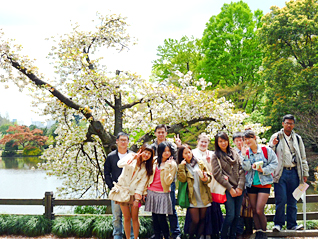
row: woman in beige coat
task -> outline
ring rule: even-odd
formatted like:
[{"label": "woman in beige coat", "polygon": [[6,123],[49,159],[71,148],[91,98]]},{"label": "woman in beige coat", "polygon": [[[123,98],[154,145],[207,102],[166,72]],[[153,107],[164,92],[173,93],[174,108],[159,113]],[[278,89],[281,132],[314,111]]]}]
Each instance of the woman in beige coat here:
[{"label": "woman in beige coat", "polygon": [[154,153],[152,147],[144,145],[135,155],[135,153],[129,154],[117,162],[118,167],[123,168],[123,170],[118,180],[118,185],[129,188],[130,200],[129,202],[115,202],[121,205],[120,206],[124,217],[124,226],[126,238],[130,239],[131,227],[131,219],[133,224],[134,239],[138,238],[139,232],[139,222],[138,218],[139,208],[139,204],[142,198],[142,196],[148,180],[153,174],[153,161]]}]

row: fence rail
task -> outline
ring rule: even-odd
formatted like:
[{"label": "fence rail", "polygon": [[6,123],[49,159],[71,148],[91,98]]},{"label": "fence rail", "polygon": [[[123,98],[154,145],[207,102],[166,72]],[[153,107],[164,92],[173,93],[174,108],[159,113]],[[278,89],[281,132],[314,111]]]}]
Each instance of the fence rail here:
[{"label": "fence rail", "polygon": [[[45,192],[45,197],[42,199],[0,199],[0,205],[40,205],[44,206],[44,215],[49,219],[54,219],[54,214],[53,212],[54,206],[74,206],[97,205],[101,205],[110,206],[111,204],[109,199],[55,199],[53,196],[53,192]],[[306,203],[318,203],[318,195],[306,195]],[[306,219],[311,220],[318,220],[318,212],[306,212]],[[268,200],[267,204],[275,204],[275,198],[271,197]],[[297,220],[303,220],[303,213],[297,213]],[[274,215],[270,214],[266,215],[268,220],[272,222]],[[302,204],[302,198],[297,202]]]}]

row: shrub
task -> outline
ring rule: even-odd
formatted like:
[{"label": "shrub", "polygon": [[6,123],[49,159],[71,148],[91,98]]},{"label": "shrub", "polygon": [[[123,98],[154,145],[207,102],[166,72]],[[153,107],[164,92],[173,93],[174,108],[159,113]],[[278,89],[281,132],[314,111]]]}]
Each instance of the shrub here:
[{"label": "shrub", "polygon": [[150,217],[140,217],[139,220],[140,220],[140,224],[139,237],[142,238],[150,238],[154,233],[152,223],[152,218]]},{"label": "shrub", "polygon": [[181,233],[181,237],[182,239],[186,239],[187,237],[188,236],[184,234],[185,217],[186,216],[178,216],[178,219]]},{"label": "shrub", "polygon": [[0,156],[5,157],[12,157],[16,155],[17,155],[16,151],[8,151],[4,150],[6,151],[2,151],[2,155]]},{"label": "shrub", "polygon": [[95,218],[93,217],[78,217],[73,220],[72,221],[72,233],[78,237],[90,237],[92,236],[93,224],[95,220]]},{"label": "shrub", "polygon": [[310,221],[306,221],[306,226],[307,228],[305,229],[310,230],[317,230],[318,228],[318,220],[308,220]]},{"label": "shrub", "polygon": [[2,235],[6,233],[7,231],[7,227],[8,219],[7,221],[8,216],[6,215],[0,215],[0,235]]},{"label": "shrub", "polygon": [[24,148],[23,151],[23,155],[26,156],[37,156],[41,155],[42,151],[41,149],[34,146],[28,146]]},{"label": "shrub", "polygon": [[74,213],[77,214],[107,214],[109,210],[110,209],[106,206],[76,206],[74,210]]},{"label": "shrub", "polygon": [[30,216],[18,216],[14,215],[12,216],[8,216],[7,219],[7,234],[19,235],[23,233],[22,230],[23,225],[27,222]]},{"label": "shrub", "polygon": [[26,223],[23,224],[22,229],[23,234],[27,236],[32,237],[39,236],[47,234],[51,232],[51,221],[46,218],[43,216],[24,216],[26,217],[25,219]]},{"label": "shrub", "polygon": [[113,227],[112,220],[112,216],[109,216],[105,217],[98,217],[94,223],[92,232],[94,236],[98,237],[99,238],[110,238],[112,237]]},{"label": "shrub", "polygon": [[69,237],[72,233],[72,222],[71,218],[57,217],[53,222],[52,229],[52,233],[57,236],[60,237]]}]

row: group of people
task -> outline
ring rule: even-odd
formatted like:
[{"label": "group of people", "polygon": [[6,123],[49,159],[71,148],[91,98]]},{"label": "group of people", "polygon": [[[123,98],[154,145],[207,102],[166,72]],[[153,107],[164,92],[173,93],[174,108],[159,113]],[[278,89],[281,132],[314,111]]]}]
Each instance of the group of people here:
[{"label": "group of people", "polygon": [[[273,231],[280,231],[285,223],[285,207],[287,203],[287,229],[296,230],[303,228],[296,221],[297,211],[296,200],[291,193],[301,184],[307,181],[308,169],[303,141],[300,136],[293,131],[295,120],[294,115],[285,115],[282,124],[283,128],[272,136],[269,143],[269,147],[258,145],[256,138],[256,134],[250,129],[233,134],[233,141],[236,147],[231,147],[228,135],[224,132],[219,132],[215,137],[215,152],[208,150],[209,138],[204,134],[199,135],[197,147],[192,150],[189,145],[183,144],[178,136],[175,137],[175,143],[166,140],[167,127],[163,125],[158,125],[155,130],[156,141],[151,145],[143,145],[136,154],[128,150],[129,136],[122,132],[118,134],[116,142],[117,149],[108,155],[104,166],[106,183],[111,190],[115,190],[114,184],[119,185],[116,190],[123,188],[129,190],[130,200],[120,201],[112,201],[113,223],[113,233],[114,239],[122,239],[125,230],[126,238],[138,238],[139,230],[138,212],[141,205],[146,205],[144,210],[152,213],[154,238],[182,238],[176,210],[176,179],[180,182],[187,183],[187,194],[189,202],[184,227],[184,233],[189,235],[189,238],[235,238],[244,232],[244,219],[240,217],[243,197],[248,197],[253,212],[254,226],[256,233],[256,238],[267,238],[266,233],[267,220],[264,211],[270,192],[270,187],[274,184],[276,208]],[[213,179],[225,188],[226,200],[225,204],[226,214],[224,219],[221,211],[220,204],[212,201],[211,193],[213,193]],[[122,213],[124,218],[124,231],[122,224]],[[167,220],[167,214],[169,219],[170,229]]]}]

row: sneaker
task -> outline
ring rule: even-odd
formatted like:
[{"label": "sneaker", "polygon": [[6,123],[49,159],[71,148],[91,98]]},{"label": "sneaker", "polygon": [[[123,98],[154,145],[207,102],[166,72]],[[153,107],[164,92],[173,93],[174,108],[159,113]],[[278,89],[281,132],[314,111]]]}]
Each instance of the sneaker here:
[{"label": "sneaker", "polygon": [[267,232],[262,232],[262,239],[268,239],[268,237],[266,233]]},{"label": "sneaker", "polygon": [[297,225],[291,228],[290,230],[302,230],[304,226],[301,224],[299,225]]},{"label": "sneaker", "polygon": [[273,229],[272,227],[273,232],[280,232],[282,228],[280,225],[274,225]]},{"label": "sneaker", "polygon": [[261,231],[256,231],[255,239],[263,239],[264,237],[264,235],[267,235]]}]

